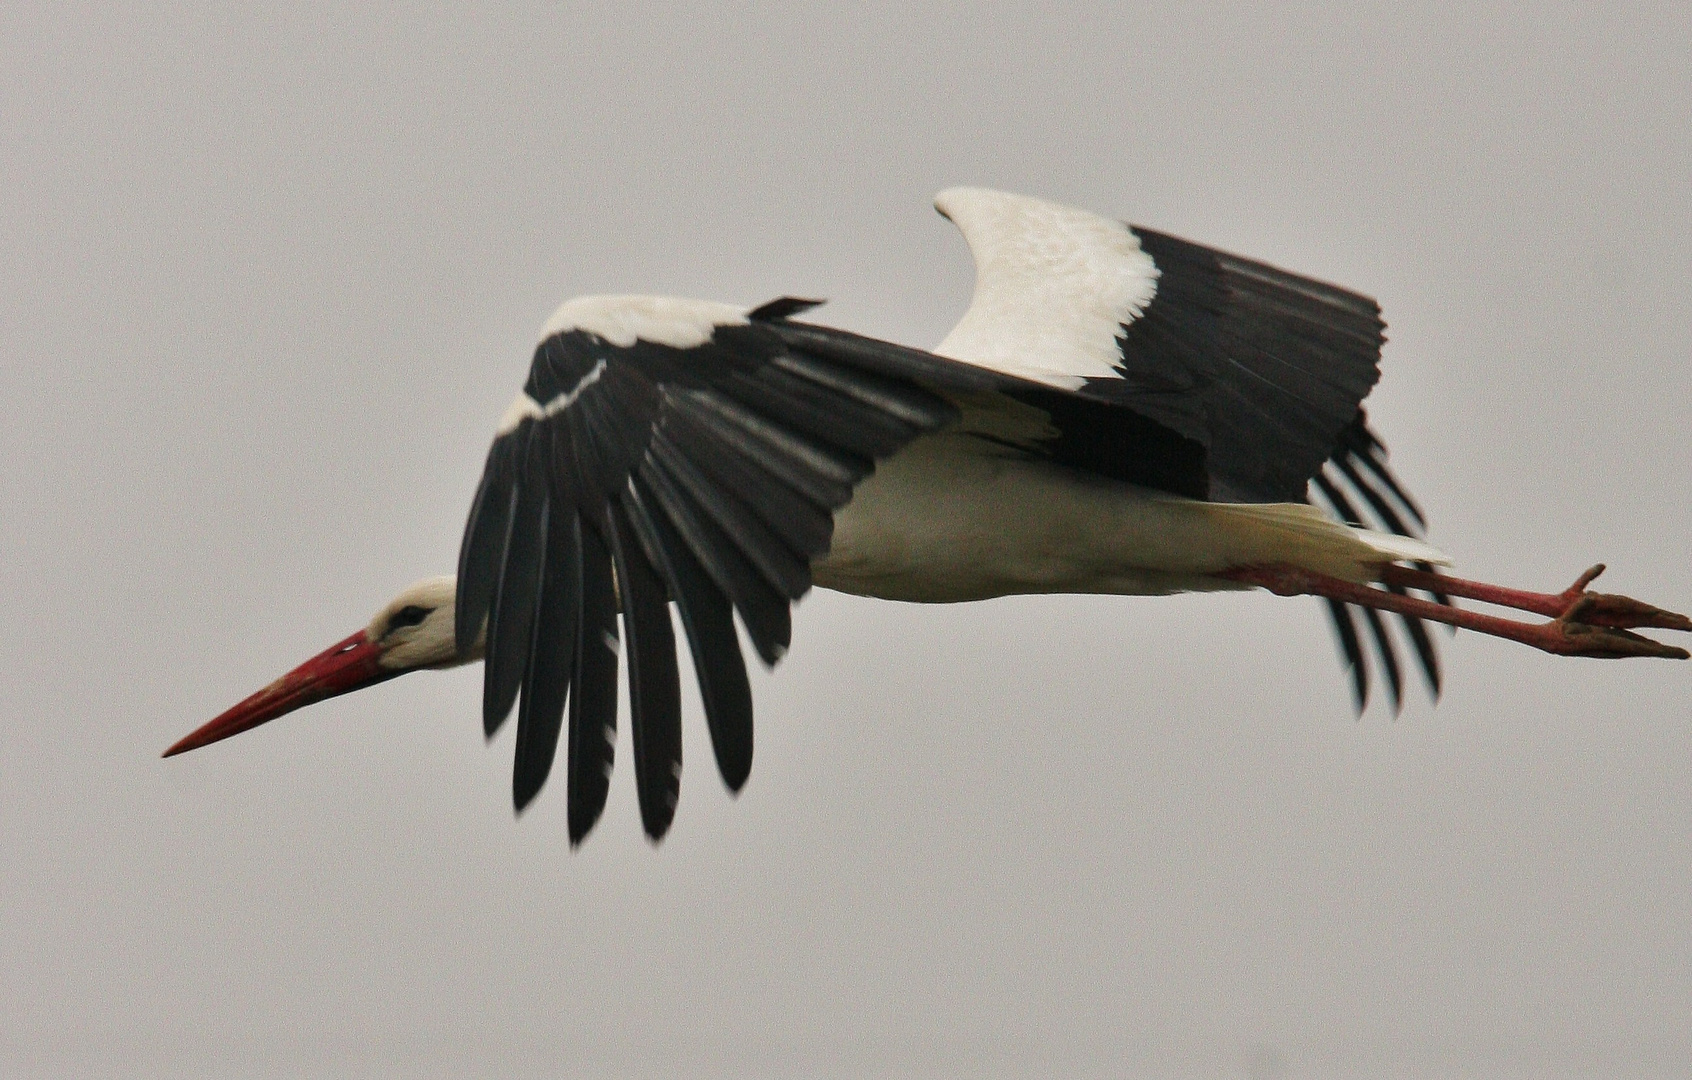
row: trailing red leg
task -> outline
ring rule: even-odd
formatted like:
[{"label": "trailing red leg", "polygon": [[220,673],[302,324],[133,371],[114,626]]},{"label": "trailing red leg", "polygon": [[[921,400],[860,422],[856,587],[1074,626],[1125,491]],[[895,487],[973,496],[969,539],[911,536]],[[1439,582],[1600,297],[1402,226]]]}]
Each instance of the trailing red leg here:
[{"label": "trailing red leg", "polygon": [[1627,598],[1585,593],[1584,588],[1603,567],[1588,571],[1571,589],[1561,594],[1528,593],[1394,566],[1383,567],[1382,582],[1490,602],[1553,616],[1549,623],[1530,623],[1493,616],[1387,591],[1282,564],[1234,568],[1216,576],[1262,587],[1279,595],[1313,595],[1438,622],[1512,640],[1555,654],[1608,658],[1645,657],[1688,659],[1692,654],[1630,632],[1624,626],[1649,626],[1692,631],[1692,620]]},{"label": "trailing red leg", "polygon": [[1387,584],[1438,592],[1595,626],[1618,628],[1655,628],[1692,631],[1692,619],[1624,596],[1587,592],[1586,587],[1605,570],[1604,564],[1598,564],[1586,571],[1567,590],[1554,594],[1529,592],[1422,571],[1398,565],[1387,565],[1382,568],[1380,580]]}]

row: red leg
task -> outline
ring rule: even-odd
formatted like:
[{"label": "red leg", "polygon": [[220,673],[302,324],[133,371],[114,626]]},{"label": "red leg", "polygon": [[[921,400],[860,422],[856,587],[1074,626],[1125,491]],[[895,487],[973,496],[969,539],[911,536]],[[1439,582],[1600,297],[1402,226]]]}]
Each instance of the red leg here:
[{"label": "red leg", "polygon": [[1380,579],[1384,583],[1452,595],[1594,626],[1617,628],[1656,628],[1692,631],[1692,619],[1624,596],[1586,592],[1586,586],[1604,571],[1604,564],[1598,564],[1582,574],[1572,586],[1560,593],[1550,594],[1523,591],[1392,565],[1382,567]]},{"label": "red leg", "polygon": [[[1596,605],[1585,603],[1597,597],[1578,592],[1551,623],[1527,623],[1455,608],[1284,565],[1240,567],[1216,576],[1263,587],[1279,595],[1314,595],[1456,626],[1526,644],[1554,654],[1610,658],[1642,656],[1681,659],[1692,657],[1685,649],[1665,645],[1614,626],[1582,621],[1578,618]],[[1395,574],[1390,579],[1383,574],[1382,580],[1420,589],[1432,587],[1445,593],[1481,599],[1451,586],[1453,580],[1440,575],[1425,575],[1438,583],[1432,586],[1419,578],[1401,579]],[[1492,590],[1491,596],[1512,592],[1479,583],[1462,582],[1479,590]],[[1684,616],[1673,616],[1681,622],[1672,628],[1692,629]],[[1521,593],[1517,596],[1546,598],[1546,594]]]}]

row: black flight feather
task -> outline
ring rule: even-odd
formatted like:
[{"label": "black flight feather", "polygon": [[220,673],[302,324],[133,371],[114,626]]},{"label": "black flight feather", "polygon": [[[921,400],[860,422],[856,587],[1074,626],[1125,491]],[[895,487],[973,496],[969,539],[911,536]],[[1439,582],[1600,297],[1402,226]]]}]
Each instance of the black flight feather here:
[{"label": "black flight feather", "polygon": [[1360,716],[1367,704],[1369,693],[1369,682],[1367,668],[1350,606],[1329,597],[1323,600],[1328,608],[1331,622],[1339,639],[1346,665],[1351,677],[1355,708]]},{"label": "black flight feather", "polygon": [[[1431,696],[1437,700],[1441,689],[1441,677],[1437,654],[1423,620],[1413,616],[1400,614],[1399,618],[1415,649],[1421,670],[1430,690]],[[1347,523],[1355,526],[1366,527],[1365,522],[1354,504],[1335,483],[1319,471],[1311,480],[1335,512]],[[1389,591],[1404,595],[1405,590],[1387,585]]]},{"label": "black flight feather", "polygon": [[492,447],[467,520],[459,560],[455,614],[455,641],[458,654],[465,655],[474,644],[485,620],[498,582],[498,575],[509,529],[514,500],[511,459],[516,439],[507,435],[496,439]]},{"label": "black flight feather", "polygon": [[1342,445],[1364,464],[1409,514],[1419,528],[1426,529],[1425,518],[1418,504],[1404,490],[1377,454],[1385,455],[1385,448],[1375,433],[1368,428],[1364,411],[1359,408],[1356,420],[1342,435]]},{"label": "black flight feather", "polygon": [[484,732],[490,737],[504,721],[514,703],[527,667],[537,597],[543,566],[549,495],[535,438],[530,437],[519,452],[519,466],[526,474],[514,493],[514,504],[497,586],[488,617],[483,706]]},{"label": "black flight feather", "polygon": [[768,524],[739,498],[715,484],[666,441],[655,440],[651,446],[648,468],[661,472],[699,505],[747,557],[771,585],[788,598],[795,599],[803,595],[811,585],[809,560],[786,545]]},{"label": "black flight feather", "polygon": [[571,844],[580,843],[598,819],[605,805],[614,758],[616,734],[618,650],[617,605],[611,558],[599,531],[583,522],[579,532],[582,568],[579,631],[576,637],[575,666],[569,703],[568,790],[568,827]]},{"label": "black flight feather", "polygon": [[698,466],[715,483],[742,496],[769,526],[776,530],[790,547],[802,556],[815,557],[827,551],[834,526],[829,506],[820,506],[754,460],[735,450],[712,432],[681,412],[671,411],[654,437],[654,445],[666,445]]},{"label": "black flight feather", "polygon": [[737,406],[708,392],[672,392],[668,404],[673,415],[684,418],[707,430],[744,457],[760,462],[762,466],[819,506],[833,509],[845,505],[850,499],[854,485],[861,476],[775,426],[749,418]]},{"label": "black flight feather", "polygon": [[1378,610],[1370,607],[1361,607],[1361,611],[1368,625],[1376,646],[1381,665],[1387,679],[1395,715],[1401,711],[1402,699],[1402,676],[1395,648]]},{"label": "black flight feather", "polygon": [[724,392],[749,410],[791,430],[806,431],[810,440],[859,459],[862,474],[870,471],[869,459],[887,453],[907,439],[901,440],[896,422],[834,395],[829,395],[803,380],[770,367],[752,375],[737,374],[723,385]]},{"label": "black flight feather", "polygon": [[628,661],[632,736],[638,801],[645,833],[653,840],[661,839],[669,828],[677,806],[682,762],[680,690],[674,638],[664,584],[635,536],[622,500],[612,503],[610,538],[622,603]]},{"label": "black flight feather", "polygon": [[533,642],[520,700],[513,773],[513,799],[516,810],[522,811],[542,788],[550,772],[556,753],[570,681],[574,670],[581,587],[580,522],[576,511],[555,500],[550,506],[541,593],[534,624]]},{"label": "black flight feather", "polygon": [[766,664],[775,665],[790,644],[791,620],[787,598],[775,589],[733,542],[663,469],[654,457],[649,456],[637,475],[648,485],[656,503],[681,535],[698,561],[740,614],[757,652]]},{"label": "black flight feather", "polygon": [[649,547],[676,607],[691,649],[719,771],[729,790],[738,792],[749,776],[753,751],[753,703],[729,601],[703,569],[662,511],[654,509],[655,501],[645,483],[636,476],[624,506],[645,547]]},{"label": "black flight feather", "polygon": [[[1402,614],[1400,620],[1410,638],[1432,698],[1438,700],[1442,688],[1441,672],[1437,651],[1422,619]],[[1406,589],[1395,585],[1385,585],[1387,590],[1398,595],[1407,595]]]}]

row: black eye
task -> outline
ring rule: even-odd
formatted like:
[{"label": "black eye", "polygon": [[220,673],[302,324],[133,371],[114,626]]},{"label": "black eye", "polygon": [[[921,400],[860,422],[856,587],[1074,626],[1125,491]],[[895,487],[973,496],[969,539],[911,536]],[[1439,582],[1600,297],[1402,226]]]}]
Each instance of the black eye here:
[{"label": "black eye", "polygon": [[386,632],[390,633],[399,628],[418,625],[426,619],[433,609],[414,605],[408,605],[394,614],[391,618]]}]

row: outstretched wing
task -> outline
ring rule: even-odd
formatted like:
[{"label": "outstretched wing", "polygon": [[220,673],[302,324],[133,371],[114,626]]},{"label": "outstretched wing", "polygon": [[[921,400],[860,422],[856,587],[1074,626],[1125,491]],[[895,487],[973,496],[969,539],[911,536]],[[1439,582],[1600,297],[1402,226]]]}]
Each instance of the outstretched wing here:
[{"label": "outstretched wing", "polygon": [[[939,194],[935,207],[960,227],[977,263],[977,284],[970,308],[936,352],[1068,391],[1068,402],[1051,414],[1059,436],[1048,448],[1069,463],[1188,497],[1240,502],[1321,501],[1349,523],[1418,536],[1423,517],[1385,466],[1385,448],[1367,427],[1361,403],[1377,381],[1384,328],[1377,303],[1365,296],[1175,237],[1043,201],[984,189],[953,188]],[[1352,609],[1333,602],[1330,607],[1360,709],[1367,699],[1368,678]],[[1402,680],[1391,640],[1377,612],[1362,609],[1396,706]],[[1437,655],[1422,621],[1406,617],[1404,624],[1433,694],[1440,690]]]},{"label": "outstretched wing", "polygon": [[513,794],[519,810],[537,794],[552,765],[568,705],[567,765],[570,837],[579,843],[603,809],[615,740],[618,654],[627,649],[637,789],[644,828],[655,839],[664,835],[674,814],[681,766],[679,678],[668,603],[674,601],[691,650],[721,775],[733,791],[745,783],[752,757],[752,703],[732,615],[737,612],[759,657],[772,665],[789,645],[791,603],[810,588],[810,561],[829,549],[833,514],[880,459],[957,415],[951,404],[912,383],[789,349],[765,322],[810,305],[786,300],[751,313],[725,305],[647,297],[582,298],[565,304],[544,329],[527,382],[500,427],[470,514],[460,555],[455,632],[462,652],[486,622],[485,729],[497,730],[521,692]]},{"label": "outstretched wing", "polygon": [[970,307],[935,352],[1063,390],[1075,398],[1117,408],[1081,418],[1081,423],[1120,423],[1125,412],[1194,443],[1203,454],[1203,490],[1197,497],[1230,502],[1303,502],[1308,482],[1328,458],[1376,380],[1384,328],[1376,303],[1366,297],[1174,237],[1041,200],[982,189],[953,188],[939,194],[935,206],[961,229],[977,264],[977,283]]}]

